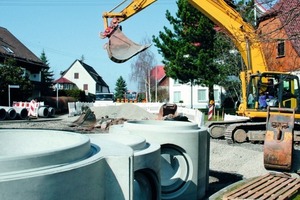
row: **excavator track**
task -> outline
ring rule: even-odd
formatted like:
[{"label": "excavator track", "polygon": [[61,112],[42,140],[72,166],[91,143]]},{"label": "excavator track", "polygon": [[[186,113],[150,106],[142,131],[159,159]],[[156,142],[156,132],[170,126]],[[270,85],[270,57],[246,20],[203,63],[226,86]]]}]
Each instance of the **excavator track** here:
[{"label": "excavator track", "polygon": [[[224,137],[228,144],[239,143],[249,142],[254,143],[256,142],[263,143],[265,138],[266,130],[266,122],[247,122],[245,123],[237,123],[231,124],[227,126],[224,135]],[[295,144],[300,142],[300,126],[299,124],[295,124],[294,134],[293,138]]]},{"label": "excavator track", "polygon": [[232,144],[235,142],[242,143],[247,141],[254,142],[263,142],[266,129],[266,122],[247,122],[245,123],[238,123],[232,124],[228,126],[227,127],[224,134],[225,140],[226,140],[228,144]]}]

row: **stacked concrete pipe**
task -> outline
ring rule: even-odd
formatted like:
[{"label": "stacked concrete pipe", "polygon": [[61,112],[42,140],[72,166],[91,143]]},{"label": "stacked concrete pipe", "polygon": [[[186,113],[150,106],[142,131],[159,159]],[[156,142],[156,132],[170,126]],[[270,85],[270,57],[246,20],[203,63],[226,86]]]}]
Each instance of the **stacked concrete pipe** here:
[{"label": "stacked concrete pipe", "polygon": [[55,114],[55,109],[53,107],[49,107],[48,110],[49,114],[48,117],[53,117]]},{"label": "stacked concrete pipe", "polygon": [[22,119],[23,120],[28,118],[28,112],[27,108],[19,107],[14,107],[14,109],[15,109],[17,114],[17,118]]},{"label": "stacked concrete pipe", "polygon": [[12,120],[16,118],[17,117],[17,113],[15,109],[13,107],[9,107],[4,106],[0,107],[1,108],[3,108],[6,112],[6,119]]},{"label": "stacked concrete pipe", "polygon": [[50,130],[10,129],[0,129],[0,199],[29,200],[51,200],[55,199],[90,200],[104,199],[115,200],[124,199],[133,200],[133,150],[129,147],[125,145],[104,139],[91,143],[89,138],[84,135],[71,132]]},{"label": "stacked concrete pipe", "polygon": [[4,108],[0,108],[0,120],[4,120],[6,117],[6,110]]},{"label": "stacked concrete pipe", "polygon": [[48,107],[44,106],[42,106],[38,108],[38,115],[39,117],[43,117],[47,118],[49,115],[49,111]]}]

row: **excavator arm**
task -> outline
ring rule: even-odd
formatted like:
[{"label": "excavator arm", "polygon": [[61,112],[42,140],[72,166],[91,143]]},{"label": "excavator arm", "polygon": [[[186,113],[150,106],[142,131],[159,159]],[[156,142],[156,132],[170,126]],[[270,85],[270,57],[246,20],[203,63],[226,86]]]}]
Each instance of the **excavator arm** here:
[{"label": "excavator arm", "polygon": [[[213,21],[218,26],[223,28],[231,37],[236,46],[240,52],[245,63],[247,67],[248,74],[265,71],[267,70],[265,60],[261,46],[256,35],[255,31],[252,26],[245,22],[243,20],[239,13],[237,12],[231,7],[223,0],[188,0],[188,2],[202,13]],[[109,37],[109,38],[113,35],[114,31],[118,29],[120,23],[131,17],[139,12],[158,0],[133,0],[123,9],[119,12],[113,12],[118,8],[119,8],[124,4],[126,0],[125,0],[108,12],[103,13],[104,26],[105,30],[101,35],[102,38]],[[124,36],[127,45],[131,45],[133,42],[128,39],[124,34],[122,38],[118,37],[110,40],[118,39],[122,40]],[[109,26],[108,19],[111,18],[112,20]],[[124,53],[129,50],[124,48]],[[113,50],[112,47],[107,47],[111,50]],[[113,48],[118,48],[118,46],[114,46]],[[131,46],[135,46],[135,44]]]},{"label": "excavator arm", "polygon": [[134,0],[121,11],[119,12],[114,12],[114,10],[115,10],[124,4],[127,0],[125,0],[119,4],[110,11],[108,12],[104,12],[102,16],[103,18],[104,23],[104,27],[105,29],[109,27],[108,18],[117,18],[119,23],[131,17],[139,12],[148,6],[157,1],[158,0]]},{"label": "excavator arm", "polygon": [[[121,63],[125,62],[134,56],[150,47],[150,44],[142,45],[137,44],[132,41],[123,34],[119,23],[131,17],[135,14],[142,10],[156,1],[157,0],[134,0],[129,4],[124,9],[119,12],[113,12],[118,8],[124,4],[127,1],[125,0],[111,10],[111,11],[103,13],[103,18],[105,31],[100,33],[100,38],[109,38],[109,42],[105,46],[106,49],[111,60],[117,63]],[[108,21],[109,17],[112,19],[110,23]]]}]

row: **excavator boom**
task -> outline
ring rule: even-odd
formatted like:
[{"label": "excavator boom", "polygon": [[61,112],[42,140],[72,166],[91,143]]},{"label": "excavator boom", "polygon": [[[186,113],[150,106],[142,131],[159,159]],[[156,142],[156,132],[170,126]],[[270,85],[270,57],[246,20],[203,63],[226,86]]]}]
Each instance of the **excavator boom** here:
[{"label": "excavator boom", "polygon": [[[251,74],[252,72],[263,71],[267,71],[264,55],[257,37],[255,31],[252,26],[245,22],[243,20],[238,13],[225,2],[222,0],[188,0],[188,2],[224,30],[230,35],[239,51],[247,67],[248,73],[246,74]],[[103,13],[104,26],[105,30],[101,35],[102,38],[109,37],[109,42],[106,48],[111,59],[115,56],[114,52],[118,52],[118,55],[124,54],[120,59],[124,62],[128,60],[130,55],[135,55],[149,47],[149,45],[143,46],[142,45],[138,46],[124,35],[120,35],[120,31],[115,31],[113,30],[118,29],[119,23],[131,17],[150,5],[158,0],[132,0],[126,7],[119,12],[112,12],[121,6],[125,1],[116,6],[112,11],[106,12]],[[110,18],[113,20],[109,26],[108,19]],[[116,33],[117,37],[111,37]],[[130,54],[126,55],[129,50]],[[125,49],[123,45],[127,47]]]}]

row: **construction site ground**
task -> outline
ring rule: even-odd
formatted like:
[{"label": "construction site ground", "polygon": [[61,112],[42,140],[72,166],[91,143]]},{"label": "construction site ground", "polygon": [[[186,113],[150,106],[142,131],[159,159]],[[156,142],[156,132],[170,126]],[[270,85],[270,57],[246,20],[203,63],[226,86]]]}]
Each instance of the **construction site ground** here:
[{"label": "construction site ground", "polygon": [[[263,159],[263,144],[257,144],[247,143],[239,144],[235,143],[230,145],[224,140],[210,139],[210,160],[209,189],[207,192],[206,198],[226,187],[237,182],[268,174],[270,172],[264,168]],[[70,116],[67,114],[62,115],[56,115],[52,118],[43,118],[27,120],[8,120],[0,121],[0,128],[10,128],[33,129],[50,129],[75,131],[82,134],[86,133],[98,133],[103,131],[95,129],[91,131],[80,130],[70,126],[79,116]],[[143,109],[133,105],[126,105],[128,106],[108,107],[93,107],[92,109],[98,121],[99,120],[104,117],[115,118],[122,118],[130,120],[155,120],[156,116],[157,115],[149,113]],[[298,177],[297,171],[300,167],[300,161],[299,157],[300,152],[298,146],[295,146],[295,154],[294,159],[295,161],[292,173],[289,173],[294,177]]]}]

